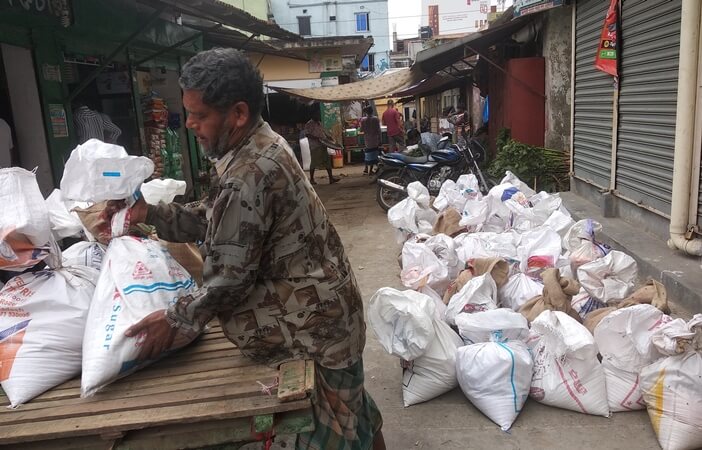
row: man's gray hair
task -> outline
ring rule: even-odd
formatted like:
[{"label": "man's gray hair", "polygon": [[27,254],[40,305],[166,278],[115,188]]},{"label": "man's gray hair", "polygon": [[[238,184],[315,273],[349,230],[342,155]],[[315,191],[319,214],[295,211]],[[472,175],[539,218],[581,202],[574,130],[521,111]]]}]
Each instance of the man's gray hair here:
[{"label": "man's gray hair", "polygon": [[195,54],[183,67],[179,81],[182,89],[201,91],[204,103],[221,111],[225,111],[236,103],[242,101],[248,104],[252,117],[257,118],[261,113],[263,105],[263,84],[260,72],[251,63],[245,54],[237,50],[229,48],[216,48]]}]

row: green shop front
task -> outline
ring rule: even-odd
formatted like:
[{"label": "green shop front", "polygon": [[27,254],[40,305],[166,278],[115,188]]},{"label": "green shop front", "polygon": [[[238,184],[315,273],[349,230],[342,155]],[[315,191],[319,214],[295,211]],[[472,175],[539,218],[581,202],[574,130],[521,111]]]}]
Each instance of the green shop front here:
[{"label": "green shop front", "polygon": [[14,165],[37,170],[37,178],[44,195],[59,184],[65,161],[78,143],[73,117],[74,108],[80,103],[107,115],[122,131],[116,143],[125,147],[129,153],[151,157],[157,165],[156,177],[183,179],[188,183],[187,197],[194,198],[200,194],[198,183],[203,177],[204,162],[193,136],[185,129],[185,118],[178,81],[181,65],[202,47],[202,32],[163,19],[163,11],[107,0],[66,0],[57,2],[41,1],[26,2],[2,0],[0,7],[0,116],[11,126],[15,148],[11,155],[0,155],[0,165]]}]

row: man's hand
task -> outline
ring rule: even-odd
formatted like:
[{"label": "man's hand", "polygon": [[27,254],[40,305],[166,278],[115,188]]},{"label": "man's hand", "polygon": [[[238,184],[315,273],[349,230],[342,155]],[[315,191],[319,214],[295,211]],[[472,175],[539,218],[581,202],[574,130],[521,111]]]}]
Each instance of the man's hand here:
[{"label": "man's hand", "polygon": [[[145,223],[148,210],[148,206],[143,197],[140,197],[134,205],[130,209],[130,221],[132,224]],[[113,216],[118,212],[126,207],[126,202],[123,200],[111,200],[107,202],[103,215],[107,223],[111,223]]]},{"label": "man's hand", "polygon": [[151,360],[155,359],[164,352],[170,349],[177,334],[177,330],[171,326],[166,317],[166,310],[159,310],[150,314],[136,324],[130,327],[124,334],[129,337],[137,337],[141,347],[137,360]]}]

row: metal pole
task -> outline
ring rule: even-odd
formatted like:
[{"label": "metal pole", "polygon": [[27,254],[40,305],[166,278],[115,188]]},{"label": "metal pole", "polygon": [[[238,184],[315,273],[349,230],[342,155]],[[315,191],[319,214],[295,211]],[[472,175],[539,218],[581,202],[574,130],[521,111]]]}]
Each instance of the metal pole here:
[{"label": "metal pole", "polygon": [[157,20],[166,7],[166,5],[163,5],[153,12],[142,26],[131,35],[113,51],[97,69],[96,69],[87,77],[72,91],[67,100],[70,104],[91,82],[95,80],[100,73],[112,62],[115,57],[131,43],[147,28]]},{"label": "metal pole", "polygon": [[243,51],[249,42],[258,36],[258,34],[251,34],[247,40],[243,43],[239,49]]}]

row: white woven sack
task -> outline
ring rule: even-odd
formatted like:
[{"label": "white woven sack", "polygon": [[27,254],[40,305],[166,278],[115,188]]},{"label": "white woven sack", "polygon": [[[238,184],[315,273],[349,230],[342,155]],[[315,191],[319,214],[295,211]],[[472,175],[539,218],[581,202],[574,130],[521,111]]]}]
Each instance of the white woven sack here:
[{"label": "white woven sack", "polygon": [[529,394],[533,368],[532,358],[525,344],[519,340],[505,343],[489,342],[465,346],[458,349],[456,360],[457,375],[460,387],[469,400],[504,431],[509,430],[520,412]]},{"label": "white woven sack", "polygon": [[[0,169],[0,238],[4,239],[9,233],[25,236],[34,246],[43,246],[51,239],[51,225],[48,210],[40,190],[34,173],[18,167]],[[5,254],[4,250],[0,250],[0,253]]]},{"label": "white woven sack", "polygon": [[[152,362],[138,360],[140,349],[138,337],[127,337],[124,331],[154,311],[165,310],[179,298],[195,291],[195,282],[188,273],[167,251],[158,241],[129,237],[114,238],[108,247],[90,308],[84,338],[81,389],[82,396],[90,396],[107,384]],[[179,333],[169,351],[184,346],[195,337]]]},{"label": "white woven sack", "polygon": [[81,369],[81,350],[88,311],[99,273],[93,269],[78,266],[23,274],[9,280],[0,293],[0,382],[13,407],[19,406],[44,392],[78,375]]},{"label": "white woven sack", "polygon": [[456,376],[456,351],[463,343],[460,337],[446,324],[438,320],[433,320],[435,336],[421,356],[412,361],[411,367],[403,371],[403,397],[404,405],[407,406],[431,400],[455,388],[458,384]]},{"label": "white woven sack", "polygon": [[609,417],[610,413],[608,405],[604,371],[597,357],[598,351],[592,335],[584,326],[563,312],[546,310],[539,315],[532,323],[532,334],[527,342],[534,359],[534,374],[531,387],[530,396],[541,403],[578,412]]}]

